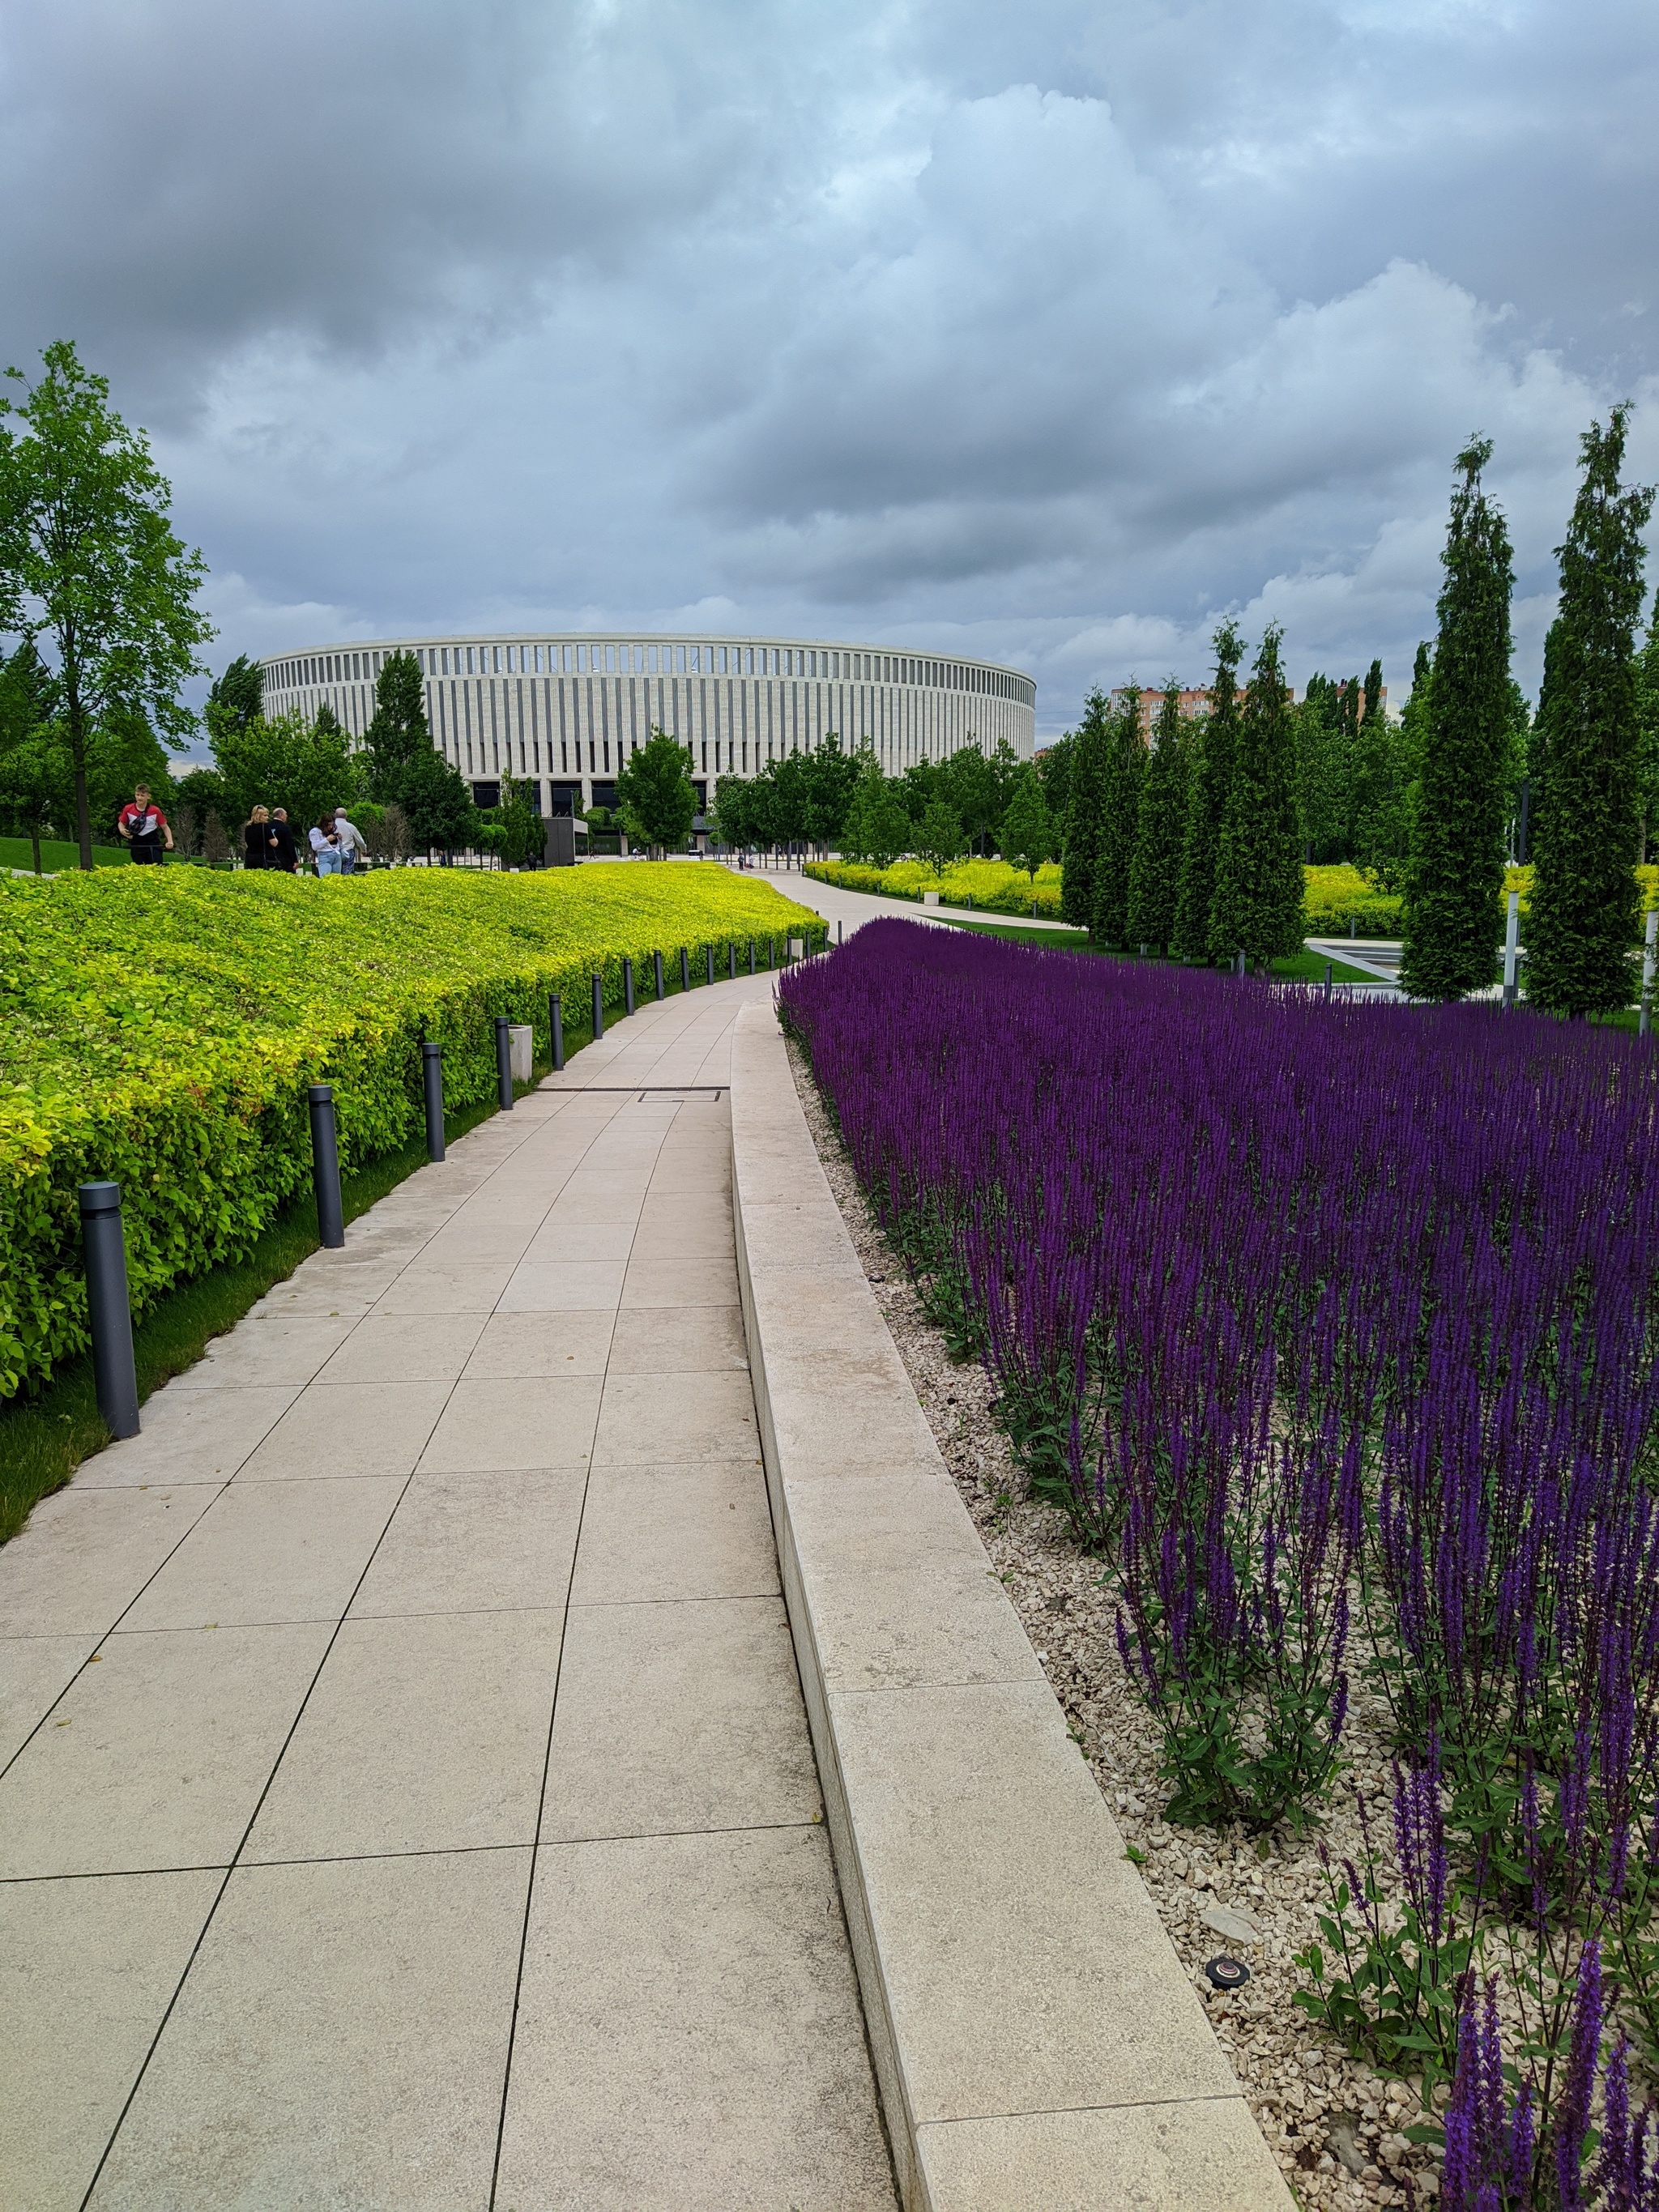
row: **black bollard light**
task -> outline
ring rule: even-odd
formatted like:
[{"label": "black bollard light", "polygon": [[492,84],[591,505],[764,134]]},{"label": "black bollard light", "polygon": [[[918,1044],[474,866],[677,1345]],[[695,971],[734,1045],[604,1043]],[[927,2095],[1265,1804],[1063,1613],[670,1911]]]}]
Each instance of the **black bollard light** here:
[{"label": "black bollard light", "polygon": [[441,1048],[435,1042],[422,1042],[422,1052],[427,1148],[429,1160],[441,1163],[446,1157],[445,1125],[441,1055]]},{"label": "black bollard light", "polygon": [[140,1423],[119,1184],[112,1180],[82,1182],[78,1188],[96,1396],[100,1414],[116,1437],[129,1437],[139,1433]]},{"label": "black bollard light", "polygon": [[[844,919],[838,918],[836,927],[836,942],[839,946],[844,943]],[[971,908],[971,895],[969,902]]]},{"label": "black bollard light", "polygon": [[551,1067],[556,1072],[562,1071],[566,1064],[562,1031],[562,995],[556,993],[550,995],[550,1025]]},{"label": "black bollard light", "polygon": [[756,972],[756,943],[752,935],[748,941],[748,973],[752,977]]},{"label": "black bollard light", "polygon": [[680,986],[683,992],[689,991],[690,988],[689,957],[687,948],[683,945],[679,950]]},{"label": "black bollard light", "polygon": [[1324,981],[1324,997],[1327,1002],[1330,1001],[1333,992],[1334,963],[1328,961],[1326,964]]},{"label": "black bollard light", "polygon": [[510,1019],[507,1015],[495,1017],[495,1046],[498,1083],[498,1103],[501,1110],[511,1110],[514,1104],[511,1056]]},{"label": "black bollard light", "polygon": [[737,973],[736,945],[734,941],[728,941],[728,980],[735,980]]},{"label": "black bollard light", "polygon": [[341,1249],[344,1244],[344,1231],[338,1159],[336,1113],[331,1085],[314,1085],[308,1087],[308,1102],[313,1156],[313,1176],[320,1242],[325,1249]]},{"label": "black bollard light", "polygon": [[593,1039],[597,1042],[604,1036],[604,997],[602,972],[595,971],[592,978],[592,1007]]},{"label": "black bollard light", "polygon": [[714,949],[711,942],[706,948],[706,979],[708,985],[712,986],[715,981],[714,961]]},{"label": "black bollard light", "polygon": [[662,955],[659,950],[653,953],[655,996],[659,1002],[665,996]]},{"label": "black bollard light", "polygon": [[624,956],[623,963],[625,1014],[631,1017],[635,1010],[635,1002],[634,969],[631,957]]}]

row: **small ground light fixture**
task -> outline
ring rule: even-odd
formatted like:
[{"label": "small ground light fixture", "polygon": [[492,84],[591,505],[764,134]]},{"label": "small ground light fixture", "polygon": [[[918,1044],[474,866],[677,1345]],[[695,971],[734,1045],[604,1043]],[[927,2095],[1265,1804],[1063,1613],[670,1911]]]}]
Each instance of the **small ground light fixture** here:
[{"label": "small ground light fixture", "polygon": [[1223,1955],[1208,1960],[1204,1970],[1213,1987],[1224,1991],[1239,1988],[1250,1979],[1249,1969],[1242,1962]]}]

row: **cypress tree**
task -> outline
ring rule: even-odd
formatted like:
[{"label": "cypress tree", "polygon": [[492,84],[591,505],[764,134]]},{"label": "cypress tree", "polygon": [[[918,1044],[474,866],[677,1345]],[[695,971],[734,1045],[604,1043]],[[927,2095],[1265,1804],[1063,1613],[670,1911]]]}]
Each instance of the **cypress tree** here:
[{"label": "cypress tree", "polygon": [[1173,948],[1177,958],[1201,964],[1211,958],[1209,927],[1217,856],[1226,807],[1238,721],[1237,674],[1243,647],[1236,626],[1230,617],[1218,628],[1212,641],[1216,663],[1208,714],[1195,734],[1181,866]]},{"label": "cypress tree", "polygon": [[1491,441],[1477,439],[1458,456],[1445,549],[1432,680],[1412,808],[1401,984],[1413,996],[1448,1001],[1492,983],[1503,928],[1504,769],[1510,718],[1511,551],[1504,516],[1481,489],[1481,471],[1492,455]]},{"label": "cypress tree", "polygon": [[1574,1018],[1623,1008],[1632,996],[1633,977],[1627,953],[1638,939],[1640,901],[1633,871],[1638,841],[1637,773],[1639,696],[1635,642],[1643,591],[1644,532],[1654,503],[1651,488],[1620,486],[1629,410],[1614,407],[1606,429],[1594,422],[1581,441],[1583,476],[1560,560],[1561,599],[1552,630],[1543,748],[1543,803],[1538,818],[1528,935],[1528,991],[1534,1005]]},{"label": "cypress tree", "polygon": [[1189,776],[1188,726],[1181,717],[1179,686],[1172,678],[1165,687],[1153,737],[1153,747],[1146,763],[1134,851],[1131,866],[1127,935],[1131,945],[1145,942],[1166,951],[1174,939]]},{"label": "cypress tree", "polygon": [[1659,853],[1659,595],[1657,592],[1647,640],[1638,662],[1638,740],[1637,775],[1639,836],[1638,860],[1645,866]]},{"label": "cypress tree", "polygon": [[1127,943],[1130,878],[1137,840],[1146,750],[1139,726],[1139,688],[1132,683],[1124,691],[1119,708],[1109,717],[1101,783],[1101,828],[1091,932],[1097,943],[1117,946]]},{"label": "cypress tree", "polygon": [[1211,930],[1212,954],[1224,958],[1239,950],[1258,963],[1297,951],[1302,944],[1304,889],[1297,811],[1295,711],[1288,698],[1279,654],[1282,631],[1270,624],[1254,664],[1239,727],[1227,811],[1218,860]]},{"label": "cypress tree", "polygon": [[1061,918],[1075,926],[1086,928],[1091,926],[1097,878],[1103,797],[1102,784],[1109,712],[1107,700],[1097,689],[1088,694],[1084,715],[1072,747],[1065,822],[1061,901]]}]

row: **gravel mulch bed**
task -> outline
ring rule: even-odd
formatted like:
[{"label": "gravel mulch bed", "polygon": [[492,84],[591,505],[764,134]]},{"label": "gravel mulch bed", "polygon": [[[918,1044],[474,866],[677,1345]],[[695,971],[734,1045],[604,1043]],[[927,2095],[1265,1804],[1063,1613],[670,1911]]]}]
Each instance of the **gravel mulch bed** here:
[{"label": "gravel mulch bed", "polygon": [[[1125,1678],[1115,1641],[1113,1602],[1098,1561],[1079,1548],[1061,1513],[1028,1497],[1006,1439],[991,1416],[992,1383],[980,1364],[954,1364],[861,1193],[799,1048],[790,1044],[795,1081],[823,1168],[860,1261],[946,1462],[1124,1839],[1146,1856],[1141,1876],[1235,2069],[1257,2121],[1302,2205],[1344,2212],[1362,2205],[1428,2205],[1439,2193],[1440,2178],[1431,2155],[1399,2132],[1426,2117],[1407,2083],[1383,2079],[1352,2058],[1291,2003],[1300,1978],[1291,1958],[1319,1936],[1314,1912],[1328,1897],[1313,1840],[1170,1827],[1161,1820],[1157,1735]],[[1356,1689],[1343,1741],[1348,1765],[1323,1809],[1322,1834],[1334,1856],[1361,1856],[1355,1787],[1380,1809],[1372,1826],[1380,1844],[1387,1834],[1391,1783],[1378,1706]],[[1217,1954],[1242,1957],[1253,1978],[1240,1990],[1216,1991],[1202,1969]],[[1253,1924],[1260,1940],[1241,1942],[1235,1915]],[[1225,1936],[1203,1919],[1207,1911],[1223,1922]]]}]

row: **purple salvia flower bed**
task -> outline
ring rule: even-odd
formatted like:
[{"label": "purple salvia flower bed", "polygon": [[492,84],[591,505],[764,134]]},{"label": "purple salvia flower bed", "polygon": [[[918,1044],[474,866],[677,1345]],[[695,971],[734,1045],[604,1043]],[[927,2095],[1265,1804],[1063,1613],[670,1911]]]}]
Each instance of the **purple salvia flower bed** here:
[{"label": "purple salvia flower bed", "polygon": [[[1327,1004],[1316,992],[1024,947],[885,921],[782,981],[784,1016],[805,1044],[860,1180],[957,1348],[985,1358],[1005,1425],[1039,1492],[1060,1504],[1118,1581],[1122,1659],[1163,1729],[1172,1818],[1263,1826],[1306,1817],[1334,1771],[1356,1659],[1389,1699],[1403,1753],[1399,1820],[1429,1923],[1450,1943],[1493,1914],[1534,1930],[1532,2051],[1565,2050],[1583,1942],[1630,1933],[1631,1898],[1646,1898],[1659,1718],[1659,1055],[1626,1034],[1486,1008]],[[1564,2139],[1540,2092],[1534,2163],[1542,2176]],[[1424,1844],[1439,1827],[1441,1771],[1458,1882]],[[1455,2063],[1455,2013],[1438,2030]],[[1463,2041],[1486,2049],[1484,2015]]]}]

